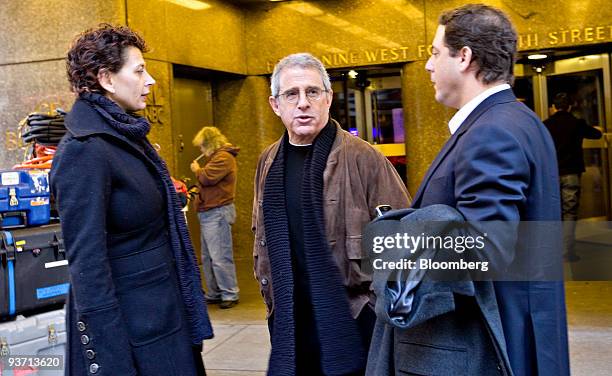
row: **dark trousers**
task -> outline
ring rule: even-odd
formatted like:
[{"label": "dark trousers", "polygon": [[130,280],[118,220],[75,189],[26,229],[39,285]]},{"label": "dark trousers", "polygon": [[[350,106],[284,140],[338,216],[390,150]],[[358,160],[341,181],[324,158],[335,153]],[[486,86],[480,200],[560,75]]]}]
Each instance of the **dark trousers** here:
[{"label": "dark trousers", "polygon": [[[295,314],[296,330],[295,328],[296,342],[296,375],[301,376],[314,376],[323,375],[321,368],[321,364],[320,347],[317,335],[316,327],[310,310],[309,312],[302,309],[296,309]],[[374,311],[367,304],[356,319],[364,348],[367,352],[369,348],[376,319]],[[271,338],[273,335],[273,325],[274,315],[272,314],[268,320],[268,326]],[[365,374],[365,369],[360,371],[345,376],[361,376]]]},{"label": "dark trousers", "polygon": [[192,349],[193,351],[194,361],[196,368],[197,372],[197,376],[206,376],[206,373],[202,357],[202,353],[203,347],[202,345],[197,346],[193,344]]},{"label": "dark trousers", "polygon": [[564,232],[563,236],[564,254],[567,255],[575,255],[575,236],[576,222],[578,219],[578,215],[581,189],[580,180],[580,174],[569,174],[560,176],[560,189],[561,193],[563,228]]}]

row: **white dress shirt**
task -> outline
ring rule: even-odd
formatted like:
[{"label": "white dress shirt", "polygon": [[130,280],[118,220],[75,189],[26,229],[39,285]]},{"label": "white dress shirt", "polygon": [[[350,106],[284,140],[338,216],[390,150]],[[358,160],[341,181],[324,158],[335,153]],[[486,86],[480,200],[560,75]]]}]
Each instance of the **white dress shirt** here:
[{"label": "white dress shirt", "polygon": [[504,83],[490,88],[484,91],[472,99],[457,111],[451,119],[448,124],[451,135],[457,131],[461,125],[473,111],[477,106],[490,96],[503,90],[510,89],[510,84]]}]

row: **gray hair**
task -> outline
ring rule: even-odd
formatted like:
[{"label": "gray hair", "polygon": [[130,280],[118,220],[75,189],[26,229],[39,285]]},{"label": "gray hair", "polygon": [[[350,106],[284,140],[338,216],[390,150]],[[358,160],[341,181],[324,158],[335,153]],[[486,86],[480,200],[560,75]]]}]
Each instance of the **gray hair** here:
[{"label": "gray hair", "polygon": [[277,97],[280,93],[280,74],[282,70],[286,68],[299,67],[305,69],[312,69],[317,70],[320,74],[323,84],[325,90],[331,90],[331,84],[329,76],[321,61],[309,53],[295,53],[297,54],[292,54],[285,57],[276,64],[271,79],[271,90],[272,96]]}]

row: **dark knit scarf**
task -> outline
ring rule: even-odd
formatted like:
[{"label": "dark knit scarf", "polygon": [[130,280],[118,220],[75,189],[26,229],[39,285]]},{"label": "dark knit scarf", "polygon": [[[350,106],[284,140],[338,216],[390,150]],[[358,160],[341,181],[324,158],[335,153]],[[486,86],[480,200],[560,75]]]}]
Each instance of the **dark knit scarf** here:
[{"label": "dark knit scarf", "polygon": [[213,334],[201,285],[200,275],[195,254],[188,232],[184,215],[181,209],[176,192],[165,163],[150,143],[146,137],[151,127],[145,118],[132,115],[127,113],[111,100],[97,93],[83,93],[80,97],[91,105],[107,122],[115,131],[142,147],[145,155],[155,168],[164,187],[166,198],[170,239],[174,255],[181,293],[184,302],[187,318],[191,328],[190,332],[192,343],[199,346],[204,339],[212,338]]},{"label": "dark knit scarf", "polygon": [[[363,369],[365,364],[365,353],[356,322],[351,316],[346,289],[342,282],[340,272],[332,257],[326,236],[323,206],[323,174],[336,133],[336,126],[330,121],[314,141],[312,152],[308,155],[305,162],[302,186],[302,212],[305,259],[310,288],[310,294],[317,331],[321,350],[322,371],[327,375],[342,375]],[[263,196],[263,210],[266,239],[272,274],[274,305],[272,346],[268,371],[268,375],[295,375],[295,332],[293,292],[294,288],[287,211],[284,190],[284,161],[288,136],[286,132],[276,157],[271,166],[266,178]]]}]

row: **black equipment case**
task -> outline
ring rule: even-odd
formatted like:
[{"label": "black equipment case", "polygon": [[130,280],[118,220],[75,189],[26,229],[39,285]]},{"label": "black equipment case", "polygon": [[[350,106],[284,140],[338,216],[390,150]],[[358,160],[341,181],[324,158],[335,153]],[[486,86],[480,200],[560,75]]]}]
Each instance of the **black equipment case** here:
[{"label": "black equipment case", "polygon": [[12,319],[16,315],[25,313],[56,309],[60,305],[64,303],[67,295],[69,286],[67,261],[61,232],[60,223],[43,226],[11,230],[12,231],[0,231],[0,320]]}]

